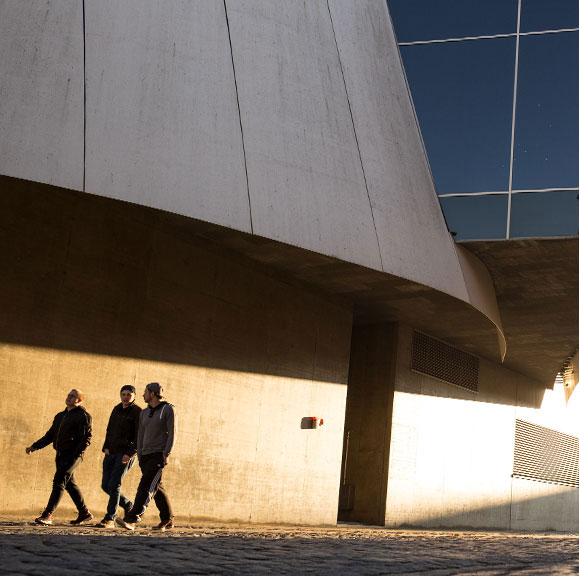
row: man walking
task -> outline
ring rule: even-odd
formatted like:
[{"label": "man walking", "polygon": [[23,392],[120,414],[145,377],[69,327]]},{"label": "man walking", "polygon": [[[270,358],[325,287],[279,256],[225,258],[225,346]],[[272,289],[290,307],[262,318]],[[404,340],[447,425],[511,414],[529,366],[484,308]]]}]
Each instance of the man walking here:
[{"label": "man walking", "polygon": [[64,490],[68,492],[78,511],[78,517],[70,523],[74,525],[79,525],[91,520],[93,516],[88,510],[80,490],[74,479],[74,471],[82,461],[84,452],[90,444],[92,435],[92,418],[81,405],[84,399],[84,395],[80,390],[72,389],[66,399],[66,408],[55,416],[52,425],[45,435],[26,449],[27,455],[52,443],[56,453],[56,472],[54,476],[52,491],[47,505],[42,515],[35,519],[36,523],[43,525],[51,525],[53,521],[53,515],[62,497]]},{"label": "man walking", "polygon": [[146,386],[143,397],[148,406],[140,414],[137,449],[137,453],[142,474],[132,510],[125,515],[124,520],[117,516],[116,523],[129,530],[133,531],[153,498],[160,514],[160,523],[153,529],[163,531],[173,527],[173,512],[168,496],[162,483],[162,474],[167,463],[176,438],[177,418],[174,406],[163,400],[163,388],[159,383],[153,382]]},{"label": "man walking", "polygon": [[105,454],[103,464],[102,489],[109,495],[109,499],[106,513],[103,519],[95,526],[101,528],[114,528],[117,510],[119,505],[128,513],[133,505],[121,491],[121,485],[124,477],[133,465],[135,461],[137,449],[137,437],[141,408],[135,404],[135,388],[131,385],[126,385],[121,388],[120,394],[121,402],[113,408],[108,424],[103,449]]}]

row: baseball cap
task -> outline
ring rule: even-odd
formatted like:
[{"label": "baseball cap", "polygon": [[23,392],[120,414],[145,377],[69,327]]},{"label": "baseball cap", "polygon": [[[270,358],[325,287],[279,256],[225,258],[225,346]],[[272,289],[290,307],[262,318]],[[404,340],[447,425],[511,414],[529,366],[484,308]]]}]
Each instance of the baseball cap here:
[{"label": "baseball cap", "polygon": [[154,393],[158,397],[162,397],[163,395],[164,390],[162,385],[156,382],[152,382],[148,384],[147,383],[146,387],[149,391]]}]

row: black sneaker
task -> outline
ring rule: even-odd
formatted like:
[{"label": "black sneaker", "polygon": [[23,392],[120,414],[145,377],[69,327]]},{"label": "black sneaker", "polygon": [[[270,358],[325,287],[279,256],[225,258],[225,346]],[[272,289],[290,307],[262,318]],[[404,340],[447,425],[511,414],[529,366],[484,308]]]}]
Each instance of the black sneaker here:
[{"label": "black sneaker", "polygon": [[157,526],[153,527],[153,530],[160,531],[165,531],[174,528],[173,519],[171,518],[165,521],[161,521]]},{"label": "black sneaker", "polygon": [[88,510],[84,512],[79,512],[78,517],[74,520],[70,521],[70,524],[75,525],[80,525],[93,519],[93,516]]}]

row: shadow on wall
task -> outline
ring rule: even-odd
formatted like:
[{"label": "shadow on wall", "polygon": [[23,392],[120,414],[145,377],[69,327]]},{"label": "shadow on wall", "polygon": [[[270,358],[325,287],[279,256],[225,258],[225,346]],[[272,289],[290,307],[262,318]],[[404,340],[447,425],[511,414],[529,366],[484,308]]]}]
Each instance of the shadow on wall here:
[{"label": "shadow on wall", "polygon": [[2,270],[0,342],[174,363],[346,384],[352,314],[350,307],[278,276],[272,269],[223,249],[202,237],[204,223],[114,200],[0,176],[0,265]]},{"label": "shadow on wall", "polygon": [[[395,391],[419,397],[437,398],[478,404],[526,407],[536,409],[540,408],[547,388],[545,384],[516,372],[502,365],[466,353],[450,346],[443,345],[442,353],[429,352],[426,362],[424,353],[420,357],[420,348],[415,345],[415,336],[421,335],[408,326],[400,326]],[[437,372],[443,364],[454,384],[435,378]],[[436,340],[431,341],[436,344]]]},{"label": "shadow on wall", "polygon": [[[497,374],[496,379],[480,378],[478,393],[444,382],[435,380],[419,373],[408,372],[397,383],[397,392],[414,396],[463,402],[467,405],[471,403],[481,406],[486,405],[514,406],[536,410],[540,409],[549,390],[543,384],[524,377],[500,366],[487,363]],[[414,381],[412,386],[407,385],[409,379]]]},{"label": "shadow on wall", "polygon": [[423,528],[434,529],[438,528],[520,530],[555,531],[576,531],[578,523],[577,510],[579,506],[579,488],[545,483],[536,481],[512,478],[512,494],[505,494],[504,502],[490,503],[478,506],[472,501],[457,501],[439,502],[438,511],[432,501],[413,517],[411,521],[399,519],[394,523],[387,513],[386,526],[400,528]]}]

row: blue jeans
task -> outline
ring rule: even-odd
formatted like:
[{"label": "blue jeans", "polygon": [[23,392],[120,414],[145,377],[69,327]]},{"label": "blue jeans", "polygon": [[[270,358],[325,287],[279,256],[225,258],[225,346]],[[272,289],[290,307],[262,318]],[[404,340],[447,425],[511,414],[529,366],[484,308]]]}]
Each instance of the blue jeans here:
[{"label": "blue jeans", "polygon": [[105,454],[103,464],[102,488],[109,496],[109,500],[105,517],[106,520],[115,520],[117,509],[119,505],[126,511],[132,509],[132,502],[124,496],[121,490],[122,479],[134,464],[136,459],[134,455],[127,463],[122,463],[123,454]]}]

